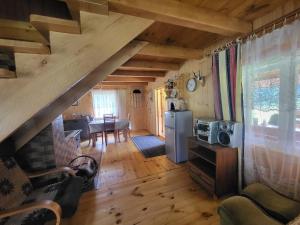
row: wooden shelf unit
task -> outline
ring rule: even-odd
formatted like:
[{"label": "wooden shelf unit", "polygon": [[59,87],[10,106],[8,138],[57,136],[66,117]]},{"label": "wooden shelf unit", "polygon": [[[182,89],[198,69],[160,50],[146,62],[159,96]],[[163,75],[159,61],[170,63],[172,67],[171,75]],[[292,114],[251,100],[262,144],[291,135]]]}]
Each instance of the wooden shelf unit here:
[{"label": "wooden shelf unit", "polygon": [[222,146],[217,144],[211,145],[203,141],[196,140],[196,137],[189,137],[188,139],[189,159],[188,164],[189,170],[191,177],[210,193],[216,197],[220,197],[225,195],[237,193],[238,171],[238,152],[237,148],[231,148]]}]

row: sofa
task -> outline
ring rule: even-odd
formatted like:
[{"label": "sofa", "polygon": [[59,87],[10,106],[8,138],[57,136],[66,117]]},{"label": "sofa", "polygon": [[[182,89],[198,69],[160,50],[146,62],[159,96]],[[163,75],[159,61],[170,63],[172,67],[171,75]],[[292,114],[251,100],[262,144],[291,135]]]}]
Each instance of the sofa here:
[{"label": "sofa", "polygon": [[265,185],[258,183],[254,183],[245,188],[242,192],[240,196],[231,197],[223,201],[219,207],[218,211],[220,218],[220,224],[223,225],[282,225],[287,224],[300,225],[300,202],[290,199],[276,192],[270,188]]},{"label": "sofa", "polygon": [[65,131],[74,130],[81,130],[80,137],[81,141],[84,141],[89,139],[90,138],[89,125],[89,120],[90,120],[89,116],[83,116],[78,118],[72,119],[64,120],[64,129]]},{"label": "sofa", "polygon": [[42,225],[50,221],[54,221],[56,225],[60,224],[61,218],[69,218],[76,212],[83,189],[84,181],[81,177],[76,176],[76,172],[68,167],[58,167],[40,171],[24,171],[20,166],[18,162],[15,158],[16,152],[14,140],[9,138],[0,143],[0,225],[15,225],[19,224],[26,225]]},{"label": "sofa", "polygon": [[[67,167],[61,168],[56,168],[42,173],[26,174],[19,166],[13,157],[6,156],[0,158],[0,225],[14,225],[19,224],[26,225],[30,225],[34,224],[38,225],[42,225],[54,219],[56,225],[60,225],[61,218],[67,218],[72,216],[76,211],[79,201],[81,195],[81,191],[83,187],[83,181],[81,177],[75,176],[75,171]],[[48,184],[42,187],[36,185],[32,179],[52,174],[57,174],[59,173],[66,173],[65,178],[60,180],[60,181]]]}]

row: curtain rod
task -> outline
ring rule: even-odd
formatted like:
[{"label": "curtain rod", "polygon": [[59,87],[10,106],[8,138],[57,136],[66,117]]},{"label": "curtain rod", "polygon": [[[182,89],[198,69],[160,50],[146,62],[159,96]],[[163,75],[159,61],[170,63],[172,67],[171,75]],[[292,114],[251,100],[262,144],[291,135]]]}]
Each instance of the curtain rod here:
[{"label": "curtain rod", "polygon": [[297,9],[279,18],[264,25],[258,28],[252,32],[242,38],[242,39],[247,38],[252,35],[262,36],[267,33],[279,28],[285,25],[293,22],[299,19],[300,9],[300,8]]},{"label": "curtain rod", "polygon": [[210,56],[217,53],[221,51],[229,48],[232,46],[237,45],[235,44],[246,42],[249,38],[253,38],[260,37],[275,30],[276,29],[280,28],[285,25],[293,22],[300,18],[300,8],[297,9],[281,17],[262,26],[256,29],[250,33],[241,37],[239,37],[234,40],[232,40],[219,47],[207,54],[206,55],[206,56]]}]

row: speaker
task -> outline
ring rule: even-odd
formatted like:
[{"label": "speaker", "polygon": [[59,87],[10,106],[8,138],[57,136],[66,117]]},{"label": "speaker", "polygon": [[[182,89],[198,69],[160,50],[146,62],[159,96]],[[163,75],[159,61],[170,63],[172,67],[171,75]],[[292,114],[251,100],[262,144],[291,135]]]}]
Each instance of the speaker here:
[{"label": "speaker", "polygon": [[220,121],[219,124],[219,130],[217,135],[218,143],[224,146],[235,148],[237,147],[241,147],[242,145],[242,137],[243,127],[241,123],[234,122],[230,121]]}]

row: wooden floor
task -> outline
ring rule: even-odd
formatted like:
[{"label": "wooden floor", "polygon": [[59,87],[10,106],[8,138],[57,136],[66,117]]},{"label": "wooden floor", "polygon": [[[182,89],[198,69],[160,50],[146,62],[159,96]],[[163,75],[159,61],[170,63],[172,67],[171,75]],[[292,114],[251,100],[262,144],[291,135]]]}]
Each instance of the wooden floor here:
[{"label": "wooden floor", "polygon": [[70,219],[63,222],[64,225],[111,225],[115,224],[134,225],[165,225],[169,224],[176,225],[186,225],[190,224],[201,225],[218,225],[219,221],[216,210],[219,202],[210,196],[191,180],[184,165],[177,165],[168,160],[166,156],[162,156],[146,159],[135,147],[131,141],[114,144],[112,139],[106,149],[99,140],[96,146],[96,150],[103,151],[100,176],[97,190],[88,192],[82,196],[77,213]]}]

